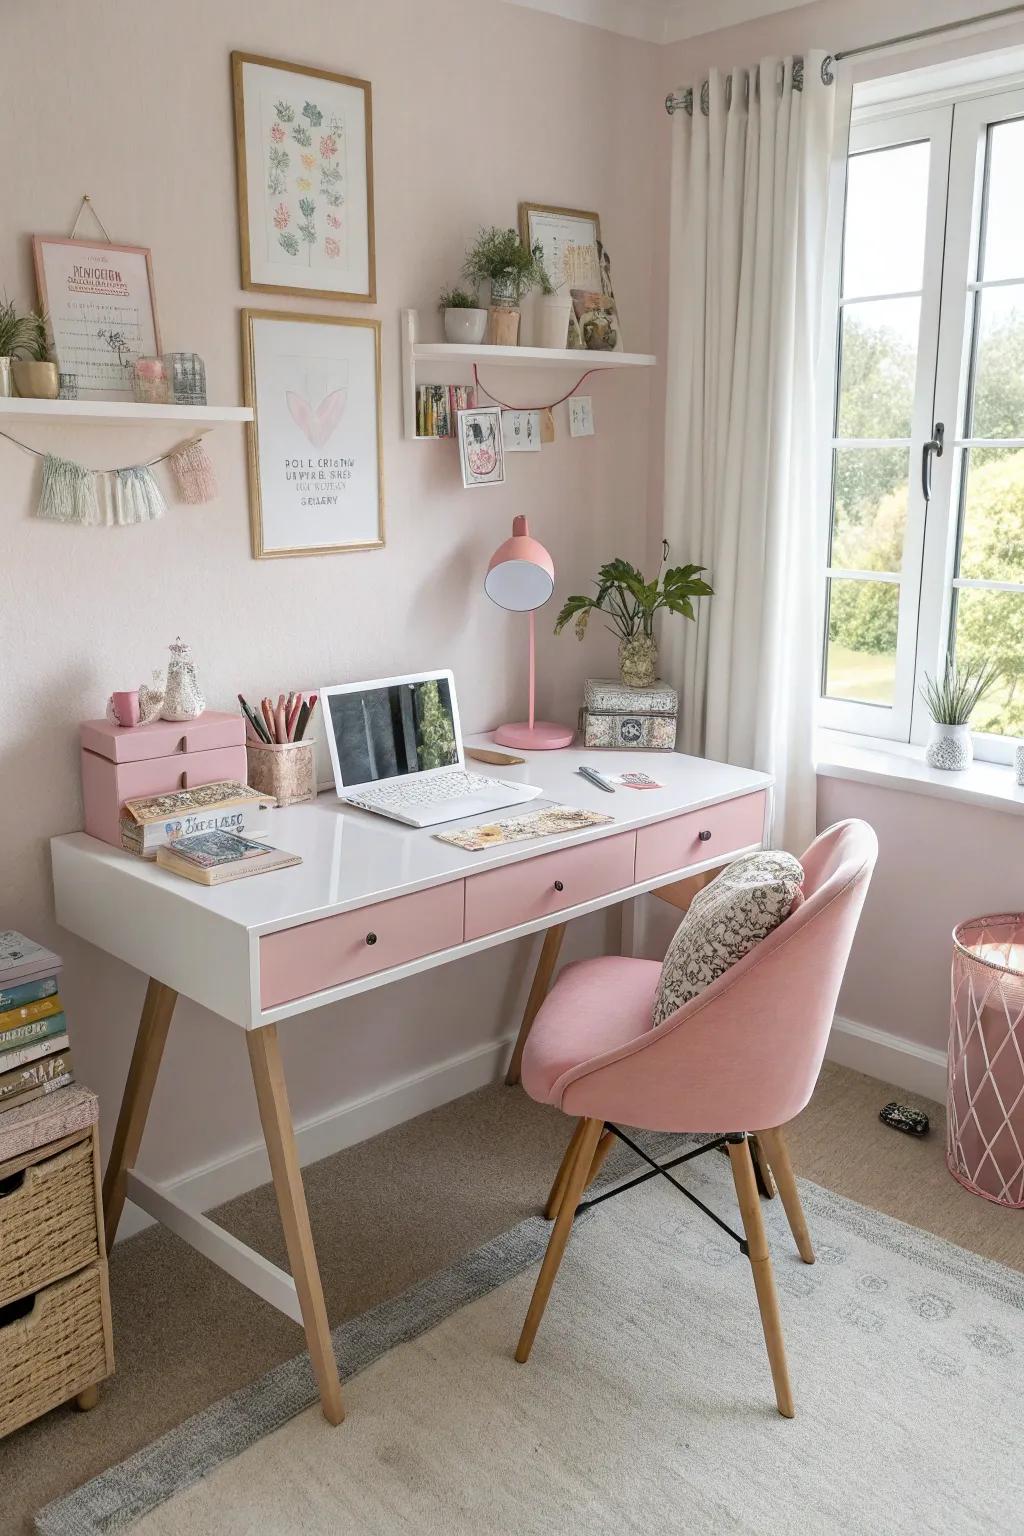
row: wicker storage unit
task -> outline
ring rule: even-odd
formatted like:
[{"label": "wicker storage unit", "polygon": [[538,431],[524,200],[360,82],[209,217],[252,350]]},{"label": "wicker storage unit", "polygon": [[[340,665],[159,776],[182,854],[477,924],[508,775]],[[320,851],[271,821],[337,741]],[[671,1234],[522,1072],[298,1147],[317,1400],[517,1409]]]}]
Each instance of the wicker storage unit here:
[{"label": "wicker storage unit", "polygon": [[109,1300],[100,1203],[96,1097],[79,1087],[70,1087],[38,1101],[0,1113],[0,1438],[72,1397],[82,1408],[95,1402],[95,1388],[113,1369]]}]

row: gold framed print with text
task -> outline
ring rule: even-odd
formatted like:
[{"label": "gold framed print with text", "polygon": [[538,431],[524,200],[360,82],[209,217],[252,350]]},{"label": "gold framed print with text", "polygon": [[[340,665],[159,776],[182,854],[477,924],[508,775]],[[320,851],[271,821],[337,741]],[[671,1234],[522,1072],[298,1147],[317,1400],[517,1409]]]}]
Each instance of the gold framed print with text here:
[{"label": "gold framed print with text", "polygon": [[242,311],[244,401],[255,414],[247,425],[252,556],[257,559],[357,551],[384,546],[383,471],[381,415],[381,322],[373,319],[246,309]]},{"label": "gold framed print with text", "polygon": [[255,55],[232,52],[232,64],[242,285],[246,290],[370,302],[376,299],[373,190],[371,85],[368,81]]},{"label": "gold framed print with text", "polygon": [[[600,289],[600,221],[597,213],[553,206],[521,202],[519,206],[520,239],[529,249],[540,243],[544,266],[556,291],[566,292],[572,287]],[[568,246],[575,247],[578,253],[572,274],[566,272],[565,253]]]}]

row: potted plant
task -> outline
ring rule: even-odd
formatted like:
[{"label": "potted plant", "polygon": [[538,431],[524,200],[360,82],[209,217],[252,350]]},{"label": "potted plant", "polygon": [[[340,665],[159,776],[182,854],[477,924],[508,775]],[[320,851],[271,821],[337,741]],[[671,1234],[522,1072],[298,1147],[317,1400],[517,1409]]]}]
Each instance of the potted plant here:
[{"label": "potted plant", "polygon": [[921,692],[931,718],[930,734],[925,753],[927,763],[933,768],[959,772],[969,767],[974,757],[970,721],[973,711],[1001,674],[999,667],[986,662],[970,662],[959,668],[951,658],[947,663],[941,682],[926,674]]},{"label": "potted plant", "polygon": [[619,637],[619,662],[622,682],[626,687],[643,688],[654,686],[657,670],[657,648],[653,633],[654,617],[661,608],[693,620],[695,616],[692,598],[713,595],[713,588],[698,575],[705,567],[693,564],[664,569],[669,551],[668,541],[663,541],[662,563],[655,578],[649,583],[638,569],[622,558],[616,558],[601,567],[598,574],[596,597],[570,596],[559,613],[555,628],[556,635],[574,618],[577,638],[584,639],[591,613],[600,611],[610,622],[605,626]]},{"label": "potted plant", "polygon": [[439,301],[439,308],[443,311],[445,338],[447,342],[459,344],[480,344],[484,339],[488,317],[486,308],[479,308],[476,290],[471,293],[459,287],[442,290]]},{"label": "potted plant", "polygon": [[475,286],[487,280],[490,286],[488,342],[499,345],[517,345],[518,339],[521,299],[530,289],[540,284],[541,248],[538,243],[532,249],[522,244],[515,229],[493,226],[482,230],[465,257],[462,275]]},{"label": "potted plant", "polygon": [[539,286],[541,290],[539,305],[539,336],[538,345],[545,348],[565,349],[568,344],[569,325],[572,312],[572,298],[569,292],[560,293],[552,283],[543,261],[538,256],[537,261]]},{"label": "potted plant", "polygon": [[5,297],[0,303],[0,397],[10,397],[15,391],[24,396],[56,399],[58,392],[57,365],[47,363],[46,323],[44,317],[32,311],[19,315],[16,304]]}]

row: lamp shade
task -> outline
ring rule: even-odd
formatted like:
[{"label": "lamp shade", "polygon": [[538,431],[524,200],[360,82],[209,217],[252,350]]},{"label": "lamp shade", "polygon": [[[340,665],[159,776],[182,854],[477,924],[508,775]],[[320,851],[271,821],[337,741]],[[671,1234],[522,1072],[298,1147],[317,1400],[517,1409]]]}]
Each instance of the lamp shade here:
[{"label": "lamp shade", "polygon": [[554,590],[554,568],[552,559],[546,548],[530,535],[526,516],[514,517],[512,537],[503,542],[491,557],[484,581],[485,592],[497,605],[507,610],[529,612],[541,607],[551,596]]}]

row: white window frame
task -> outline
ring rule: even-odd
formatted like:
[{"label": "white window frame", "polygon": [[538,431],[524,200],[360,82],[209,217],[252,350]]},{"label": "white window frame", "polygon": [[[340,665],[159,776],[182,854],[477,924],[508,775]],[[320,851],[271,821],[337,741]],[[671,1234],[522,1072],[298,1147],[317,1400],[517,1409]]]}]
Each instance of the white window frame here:
[{"label": "white window frame", "polygon": [[[848,293],[832,304],[823,340],[823,387],[832,389],[833,411],[824,499],[826,550],[832,525],[833,449],[845,447],[907,446],[909,457],[908,509],[901,571],[882,575],[900,586],[895,692],[892,707],[825,697],[827,642],[824,604],[830,578],[880,579],[878,572],[852,572],[826,565],[822,585],[822,648],[818,724],[859,736],[921,744],[927,739],[929,720],[920,692],[925,673],[935,676],[943,671],[950,644],[954,587],[979,585],[1005,591],[1007,583],[961,582],[955,575],[959,529],[963,437],[975,314],[967,294],[996,284],[976,282],[987,129],[992,123],[1024,115],[1024,88],[955,91],[927,106],[873,106],[853,116],[848,155],[929,140],[930,157],[917,370],[910,439],[845,440],[837,438],[840,316],[859,297]],[[945,423],[945,452],[932,460],[932,499],[926,511],[921,480],[921,457],[936,420]],[[843,219],[835,218],[830,233],[828,292],[841,295]],[[977,756],[1008,763],[1015,748],[1013,738],[976,734]],[[993,446],[1024,446],[1023,439],[992,440]]]}]

